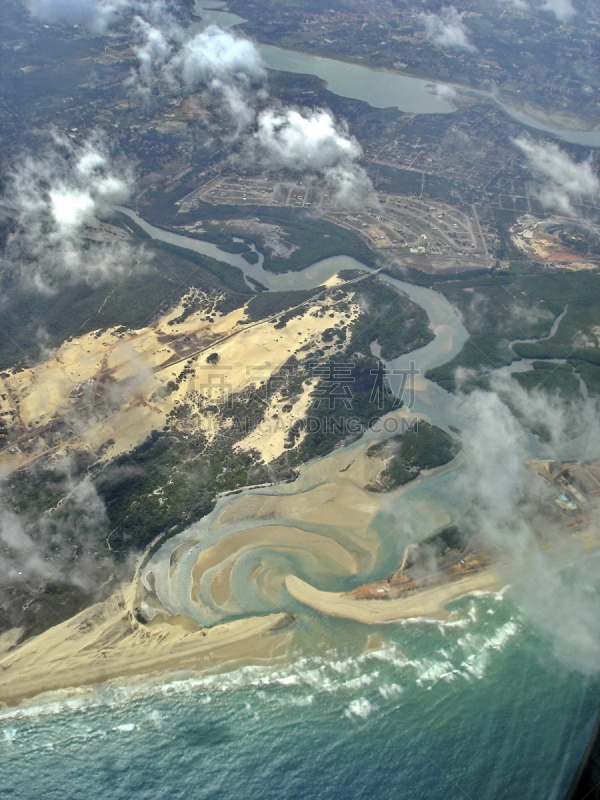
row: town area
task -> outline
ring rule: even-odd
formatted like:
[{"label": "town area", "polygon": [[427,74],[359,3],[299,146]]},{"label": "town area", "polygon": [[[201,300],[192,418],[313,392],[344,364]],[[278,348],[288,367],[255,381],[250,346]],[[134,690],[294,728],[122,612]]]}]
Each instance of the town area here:
[{"label": "town area", "polygon": [[399,254],[411,266],[411,256],[428,256],[429,265],[422,259],[414,260],[420,269],[429,267],[437,272],[458,268],[459,257],[461,270],[486,268],[491,265],[484,236],[474,207],[469,207],[468,212],[442,203],[411,196],[381,192],[369,199],[363,209],[350,211],[339,207],[329,188],[312,180],[298,181],[274,180],[268,177],[218,176],[198,188],[179,201],[180,211],[185,214],[202,203],[251,206],[270,206],[303,209],[358,234],[370,247],[390,255]]}]

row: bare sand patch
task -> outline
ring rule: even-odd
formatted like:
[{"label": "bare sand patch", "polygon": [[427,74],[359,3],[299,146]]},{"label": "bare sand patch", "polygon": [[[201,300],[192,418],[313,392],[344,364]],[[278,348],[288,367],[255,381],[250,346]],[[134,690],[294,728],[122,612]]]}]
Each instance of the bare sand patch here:
[{"label": "bare sand patch", "polygon": [[[262,460],[266,463],[274,460],[284,452],[288,433],[296,422],[304,419],[312,401],[311,392],[313,388],[313,381],[304,385],[302,394],[290,408],[288,402],[283,401],[278,395],[271,399],[265,413],[265,419],[241,441],[235,445],[237,450],[248,450],[255,449],[260,452]],[[296,439],[296,444],[300,443],[306,434],[303,430]]]},{"label": "bare sand patch", "polygon": [[233,613],[242,611],[243,610],[232,596],[231,579],[231,573],[235,565],[235,562],[228,564],[214,574],[211,579],[210,584],[210,595],[213,601],[218,607]]},{"label": "bare sand patch", "polygon": [[457,580],[414,592],[405,597],[387,600],[383,599],[354,599],[345,593],[325,592],[317,589],[294,575],[289,575],[285,582],[286,588],[294,599],[326,615],[346,618],[367,624],[373,624],[411,618],[426,617],[443,617],[448,616],[444,606],[451,601],[475,591],[498,591],[503,585],[493,568],[488,568]]},{"label": "bare sand patch", "polygon": [[118,592],[106,601],[89,608],[74,617],[28,641],[0,659],[0,702],[15,704],[24,699],[45,692],[98,683],[117,678],[156,674],[188,668],[201,669],[234,660],[271,657],[286,647],[290,633],[285,629],[292,619],[287,613],[279,613],[233,621],[203,630],[191,618],[180,616],[166,620],[158,618],[149,625],[139,625],[130,617],[124,592]]},{"label": "bare sand patch", "polygon": [[7,652],[12,648],[14,648],[23,632],[23,628],[12,628],[0,634],[0,656]]},{"label": "bare sand patch", "polygon": [[200,553],[191,573],[192,580],[191,589],[192,599],[196,600],[200,592],[202,577],[209,570],[221,564],[225,565],[251,549],[267,549],[271,551],[291,550],[300,554],[305,553],[318,560],[321,565],[336,574],[353,575],[357,573],[358,567],[356,560],[342,545],[330,538],[296,528],[277,525],[253,528],[228,536]]},{"label": "bare sand patch", "polygon": [[344,283],[344,279],[342,279],[338,273],[336,273],[326,280],[322,285],[330,287],[336,286]]},{"label": "bare sand patch", "polygon": [[365,529],[378,511],[381,501],[379,497],[343,480],[337,480],[322,484],[304,492],[290,495],[277,495],[259,494],[246,496],[229,504],[219,516],[220,523],[225,524],[236,522],[243,519],[263,519],[274,518],[354,529]]},{"label": "bare sand patch", "polygon": [[[349,326],[361,312],[358,304],[351,302],[348,318],[334,309],[327,308],[327,313],[322,313],[324,303],[308,307],[304,313],[289,320],[283,328],[275,328],[275,321],[261,324],[247,332],[247,336],[241,334],[227,342],[228,347],[218,350],[222,363],[234,365],[231,375],[233,385],[243,389],[248,385],[265,379],[279,370],[294,353],[299,361],[304,361],[312,346],[321,345],[321,337],[324,331],[338,325]],[[236,449],[258,449],[265,464],[284,453],[287,434],[295,421],[303,419],[310,404],[313,381],[303,384],[302,392],[288,410],[283,410],[289,403],[276,396],[270,398],[264,421],[236,445]],[[236,374],[236,367],[245,370],[245,376]],[[249,377],[255,369],[257,377],[252,381]]]},{"label": "bare sand patch", "polygon": [[[79,448],[95,451],[104,446],[106,458],[114,457],[140,444],[154,430],[164,427],[169,413],[182,403],[190,400],[191,423],[211,436],[219,429],[219,418],[202,407],[202,397],[210,404],[214,403],[207,372],[222,374],[228,397],[266,380],[293,356],[302,361],[312,345],[320,345],[323,331],[335,325],[348,324],[359,312],[358,305],[351,303],[351,320],[334,309],[327,297],[306,306],[282,328],[275,328],[276,319],[248,325],[244,307],[223,315],[211,310],[209,323],[206,309],[196,311],[183,320],[185,308],[183,300],[152,326],[133,331],[113,329],[88,333],[66,342],[43,363],[9,376],[3,380],[17,413],[14,425],[22,428],[23,452],[9,454],[7,450],[0,451],[0,469],[8,473],[44,453],[64,454],[68,449]],[[284,428],[273,434],[267,429],[259,429],[242,447],[258,449],[267,462],[284,450]],[[286,426],[305,411],[311,387],[306,386],[294,412],[284,418]],[[219,364],[209,368],[205,359],[212,353],[218,354]],[[227,399],[222,394],[215,402],[222,403]]]}]

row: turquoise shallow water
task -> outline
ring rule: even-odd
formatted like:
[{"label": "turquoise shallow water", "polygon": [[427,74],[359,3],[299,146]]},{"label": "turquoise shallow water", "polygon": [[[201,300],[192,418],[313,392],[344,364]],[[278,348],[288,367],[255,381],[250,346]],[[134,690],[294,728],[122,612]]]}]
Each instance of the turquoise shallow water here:
[{"label": "turquoise shallow water", "polygon": [[549,800],[563,796],[584,748],[598,701],[598,685],[570,672],[514,609],[508,596],[488,595],[463,599],[452,606],[457,611],[450,623],[414,622],[379,627],[365,651],[366,636],[374,630],[340,622],[300,621],[308,655],[291,657],[286,663],[234,667],[228,672],[203,676],[175,675],[150,685],[101,687],[74,697],[61,696],[17,712],[4,712],[0,719],[0,797],[14,800],[135,799],[153,800],[309,798],[401,798],[407,800],[445,800],[449,798]]},{"label": "turquoise shallow water", "polygon": [[[39,699],[23,709],[0,711],[0,800],[175,800],[231,800],[387,798],[406,800],[551,800],[563,797],[585,748],[600,702],[600,680],[585,678],[568,668],[568,653],[558,651],[519,611],[508,592],[463,598],[452,605],[453,615],[448,622],[415,621],[368,627],[342,619],[326,620],[302,607],[290,607],[298,615],[288,655],[275,664],[230,665],[229,670],[207,675],[176,674],[139,686],[119,684]],[[409,488],[401,503],[402,515],[387,507],[375,523],[385,547],[382,558],[394,566],[405,542],[401,520],[411,517],[410,538],[426,534],[437,508],[451,509],[458,498],[452,479],[456,472],[441,473]],[[422,368],[447,360],[464,342],[461,326],[441,296],[415,286],[405,288],[426,309],[436,333],[436,340],[413,356]],[[456,421],[449,398],[427,381],[418,395],[417,407],[441,425]],[[301,274],[307,284],[350,264],[350,259],[331,259]],[[303,472],[296,483],[276,488],[282,494],[303,490]]]}]

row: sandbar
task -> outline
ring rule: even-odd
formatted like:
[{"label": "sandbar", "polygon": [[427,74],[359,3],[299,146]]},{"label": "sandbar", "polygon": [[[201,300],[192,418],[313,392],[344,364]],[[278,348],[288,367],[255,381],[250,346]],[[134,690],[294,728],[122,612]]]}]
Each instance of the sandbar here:
[{"label": "sandbar", "polygon": [[493,568],[487,568],[456,580],[440,584],[429,588],[415,591],[401,598],[389,599],[355,599],[345,593],[326,592],[317,589],[294,575],[287,575],[285,583],[286,589],[294,599],[328,616],[342,617],[366,624],[374,624],[404,619],[424,617],[445,617],[448,613],[444,607],[448,602],[475,591],[497,591],[506,583],[501,581]]},{"label": "sandbar", "polygon": [[159,618],[147,625],[141,625],[130,615],[127,592],[119,591],[103,602],[92,606],[66,621],[25,642],[0,658],[0,703],[14,705],[25,699],[47,692],[84,686],[124,677],[145,676],[187,669],[203,669],[232,661],[272,657],[287,646],[292,615],[282,612],[236,620],[204,629],[187,616]]}]

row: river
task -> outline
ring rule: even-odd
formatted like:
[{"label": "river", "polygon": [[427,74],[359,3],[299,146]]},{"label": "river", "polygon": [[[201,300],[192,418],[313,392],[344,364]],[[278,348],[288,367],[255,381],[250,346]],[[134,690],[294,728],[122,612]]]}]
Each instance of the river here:
[{"label": "river", "polygon": [[[228,670],[206,675],[178,674],[133,687],[121,682],[37,700],[22,709],[0,711],[0,781],[2,796],[16,800],[132,800],[293,800],[401,799],[554,800],[562,797],[585,747],[598,706],[598,682],[576,674],[554,657],[550,644],[505,593],[488,592],[451,603],[454,614],[448,622],[422,620],[366,627],[349,621],[326,619],[280,594],[278,602],[295,613],[294,647],[279,663],[232,664]],[[451,113],[452,107],[434,95],[427,83],[410,77],[263,46],[263,56],[270,68],[318,75],[338,94],[420,113]],[[439,526],[445,514],[461,508],[455,482],[461,465],[414,484],[381,510],[372,525],[383,544],[380,557],[364,579],[380,575],[396,563],[408,535],[420,537]],[[450,395],[421,377],[425,369],[449,361],[468,337],[455,311],[439,293],[381,276],[406,292],[426,310],[436,337],[430,344],[388,366],[405,367],[412,358],[420,372],[414,410],[442,426],[461,424],[461,410]],[[166,581],[164,567],[176,543],[208,534],[212,543],[231,533],[235,523],[218,521],[228,506],[253,495],[293,498],[333,476],[352,448],[338,451],[304,468],[295,483],[222,499],[213,515],[162,547],[147,569],[155,571],[165,605],[198,614],[190,598],[185,558],[180,563],[178,585]],[[238,267],[270,289],[309,288],[341,269],[362,266],[348,257],[328,259],[300,273],[274,275],[255,265],[210,244],[161,231],[132,216],[149,234]],[[327,588],[328,576],[318,564],[306,562],[302,553],[287,558],[266,548],[256,554],[277,569],[301,570]],[[241,560],[237,586],[241,603],[270,610],[274,601],[252,595],[244,571],[255,566]],[[549,129],[521,114],[522,123],[551,133],[565,140],[600,145],[600,134]],[[232,27],[242,19],[213,6],[203,21]],[[257,524],[238,518],[237,527]]]},{"label": "river", "polygon": [[[283,595],[259,596],[249,589],[258,559],[272,570],[296,570],[325,589],[332,582],[323,563],[308,560],[300,548],[288,554],[267,547],[240,555],[236,580],[238,599],[248,612],[272,609],[275,600],[296,615],[293,644],[286,656],[273,663],[233,664],[217,673],[171,675],[136,687],[121,682],[38,700],[23,709],[1,711],[0,773],[4,796],[13,800],[75,800],[83,797],[106,800],[214,800],[396,798],[404,800],[444,800],[452,798],[552,800],[563,796],[584,749],[598,705],[598,682],[576,674],[556,659],[545,636],[533,627],[505,592],[480,593],[451,603],[453,614],[446,622],[422,620],[371,626],[323,617]],[[329,481],[363,443],[357,442],[303,468],[296,482],[222,499],[214,513],[163,546],[146,568],[155,572],[160,598],[175,611],[199,612],[189,594],[189,565],[181,558],[176,581],[167,582],[165,566],[176,544],[194,539],[197,549],[245,527],[258,525],[258,520],[223,514],[256,496],[287,500]],[[454,481],[461,465],[416,483],[381,508],[372,526],[381,542],[380,555],[367,577],[385,574],[396,562],[408,536],[421,536],[440,525],[443,516],[461,506]],[[467,335],[454,309],[436,292],[381,276],[406,292],[428,312],[436,339],[410,356],[420,370],[448,360],[462,347]],[[301,273],[273,276],[210,247],[212,256],[239,266],[273,289],[315,285],[339,269],[361,265],[347,257],[326,260]],[[443,425],[460,421],[460,410],[449,395],[423,379],[418,383],[415,409]],[[149,234],[172,242],[171,234],[145,225]],[[194,250],[208,245],[189,238],[182,243]],[[307,524],[304,530],[325,532],[323,526]],[[346,535],[329,526],[329,536]]]},{"label": "river", "polygon": [[[376,69],[342,61],[262,44],[257,45],[268,68],[300,74],[314,75],[325,82],[329,90],[341,96],[365,101],[371,106],[380,108],[395,107],[404,112],[421,114],[440,113],[452,113],[455,109],[451,102],[435,93],[436,83],[391,70]],[[600,130],[578,130],[550,125],[534,116],[512,107],[495,94],[458,85],[440,83],[440,85],[495,103],[509,116],[525,126],[548,133],[566,142],[592,147],[600,147]],[[225,3],[196,0],[195,13],[200,16],[205,24],[216,24],[223,28],[229,28],[242,24],[245,20],[240,16],[221,10]]]}]

